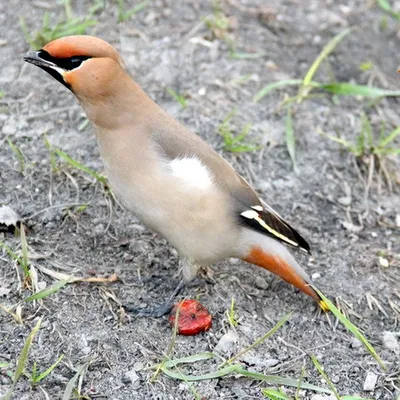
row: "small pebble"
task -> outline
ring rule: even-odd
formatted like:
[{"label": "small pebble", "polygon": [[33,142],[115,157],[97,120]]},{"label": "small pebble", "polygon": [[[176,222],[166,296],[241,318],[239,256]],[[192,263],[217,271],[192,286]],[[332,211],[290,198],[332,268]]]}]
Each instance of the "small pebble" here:
[{"label": "small pebble", "polygon": [[346,197],[342,197],[338,198],[338,202],[342,205],[345,206],[349,206],[351,204],[352,200],[352,198],[348,196],[344,196]]},{"label": "small pebble", "polygon": [[138,374],[133,370],[129,370],[131,371],[128,371],[123,375],[122,382],[127,385],[131,385],[135,388],[139,387],[140,385],[140,378]]},{"label": "small pebble", "polygon": [[317,395],[313,395],[310,400],[336,400],[336,397],[333,395],[327,395],[315,394]]},{"label": "small pebble", "polygon": [[221,337],[214,349],[214,351],[222,354],[226,354],[230,352],[237,341],[238,337],[237,333],[232,330],[229,330],[228,332]]},{"label": "small pebble", "polygon": [[394,333],[387,331],[383,333],[383,343],[386,348],[392,351],[397,355],[400,355],[400,345]]},{"label": "small pebble", "polygon": [[255,282],[255,286],[259,289],[263,290],[267,290],[269,287],[269,285],[267,281],[263,278],[259,276],[259,277],[256,278]]},{"label": "small pebble", "polygon": [[362,343],[356,338],[354,336],[351,340],[350,347],[353,348],[358,348],[362,347]]},{"label": "small pebble", "polygon": [[363,387],[364,392],[365,391],[374,391],[377,381],[378,376],[374,373],[370,371],[369,371],[366,376]]},{"label": "small pebble", "polygon": [[382,257],[379,257],[379,261],[380,265],[384,268],[388,268],[389,266],[389,262],[386,258]]}]

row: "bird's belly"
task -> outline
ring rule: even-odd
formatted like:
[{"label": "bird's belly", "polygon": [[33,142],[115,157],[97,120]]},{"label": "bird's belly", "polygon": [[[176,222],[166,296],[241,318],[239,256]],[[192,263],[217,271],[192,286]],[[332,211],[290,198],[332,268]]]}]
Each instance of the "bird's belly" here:
[{"label": "bird's belly", "polygon": [[173,177],[167,176],[158,177],[128,185],[109,175],[110,184],[118,200],[129,210],[135,214],[142,223],[168,240],[181,255],[200,264],[207,265],[218,261],[224,258],[232,256],[232,251],[239,239],[239,229],[234,225],[235,220],[230,213],[228,200],[225,193],[214,187],[204,190],[186,187]]}]

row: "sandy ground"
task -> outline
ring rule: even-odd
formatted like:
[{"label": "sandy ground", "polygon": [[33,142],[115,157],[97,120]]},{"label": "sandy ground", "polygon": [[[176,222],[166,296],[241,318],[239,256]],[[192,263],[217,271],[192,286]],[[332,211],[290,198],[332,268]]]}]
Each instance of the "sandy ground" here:
[{"label": "sandy ground", "polygon": [[[236,167],[272,206],[296,226],[312,245],[313,257],[297,256],[321,290],[335,300],[370,340],[388,367],[386,373],[341,325],[319,313],[313,301],[265,271],[232,259],[212,267],[212,283],[200,279],[184,291],[185,296],[198,298],[213,314],[213,330],[195,337],[177,337],[172,359],[219,348],[225,358],[254,342],[290,310],[294,315],[275,335],[239,360],[251,371],[297,378],[305,366],[305,381],[327,388],[307,354],[315,353],[341,395],[350,394],[376,399],[393,399],[400,395],[398,339],[400,298],[399,279],[399,224],[400,204],[398,187],[393,176],[392,191],[377,171],[370,181],[369,194],[365,195],[368,184],[366,159],[356,162],[353,156],[321,135],[321,131],[354,140],[360,129],[361,112],[366,112],[377,132],[383,122],[388,131],[400,125],[398,99],[392,98],[373,103],[357,98],[316,97],[294,106],[294,126],[297,143],[297,174],[293,169],[285,144],[285,109],[280,106],[285,94],[295,95],[295,89],[273,92],[259,103],[252,102],[253,95],[268,82],[301,77],[329,39],[348,26],[357,26],[318,72],[316,78],[325,82],[334,75],[337,79],[399,90],[399,25],[388,16],[385,30],[382,11],[361,1],[272,1],[262,8],[261,1],[230,1],[222,4],[225,14],[231,18],[231,36],[239,53],[263,53],[255,59],[232,59],[226,41],[212,38],[202,19],[213,12],[209,2],[156,0],[134,17],[118,25],[116,3],[110,2],[94,16],[99,21],[90,31],[117,46],[136,80],[164,108],[204,138]],[[59,399],[79,367],[90,361],[80,392],[90,399],[194,399],[187,384],[160,374],[155,382],[150,382],[151,372],[142,369],[161,361],[172,336],[168,320],[122,317],[117,301],[147,305],[165,300],[179,281],[176,251],[119,207],[93,178],[59,161],[60,173],[52,173],[43,135],[55,146],[101,174],[102,164],[90,126],[78,130],[85,117],[72,95],[42,71],[23,63],[22,56],[29,49],[17,21],[21,14],[32,32],[40,27],[44,10],[49,9],[54,21],[63,15],[63,8],[50,1],[30,2],[14,0],[0,3],[0,89],[5,93],[0,102],[0,205],[9,205],[25,220],[31,263],[37,272],[40,289],[55,282],[41,268],[85,277],[118,275],[120,282],[106,285],[78,283],[68,285],[41,303],[23,304],[23,325],[18,325],[10,315],[0,310],[0,361],[13,371],[24,341],[40,316],[44,322],[33,344],[26,369],[29,373],[35,360],[41,372],[64,353],[64,359],[54,371],[34,389],[23,376],[15,388],[15,399]],[[232,376],[195,383],[194,388],[203,399],[263,399],[261,388],[271,386],[242,377]],[[247,122],[253,125],[249,138],[262,144],[262,151],[234,154],[223,150],[223,140],[216,132],[220,123],[232,109],[238,109],[232,124],[237,131]],[[5,252],[0,253],[0,302],[9,307],[32,293],[21,288],[16,266]],[[222,335],[232,330],[225,315],[233,296],[239,322],[233,344]],[[182,372],[196,375],[216,369],[218,361],[185,365]],[[13,249],[21,249],[12,229],[0,229],[0,239]],[[26,166],[23,174],[7,142],[7,136],[24,153]],[[185,110],[167,94],[168,87],[188,97]],[[0,395],[12,385],[5,368],[0,376]],[[85,15],[91,3],[72,3],[74,9]],[[301,391],[300,399],[325,399],[310,391]],[[364,390],[367,376],[378,379],[369,392]],[[362,72],[360,64],[372,62],[372,70]],[[83,212],[78,204],[88,204]]]}]

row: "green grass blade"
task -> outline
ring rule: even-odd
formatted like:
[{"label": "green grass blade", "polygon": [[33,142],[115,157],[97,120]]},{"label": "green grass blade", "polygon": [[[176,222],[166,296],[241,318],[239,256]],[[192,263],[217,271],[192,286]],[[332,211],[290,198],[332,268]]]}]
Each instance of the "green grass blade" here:
[{"label": "green grass blade", "polygon": [[[353,396],[349,395],[351,396],[344,395],[346,396],[341,396],[340,399],[343,400],[375,400],[370,398],[365,398],[357,396]],[[398,400],[400,400],[399,398]]]},{"label": "green grass blade", "polygon": [[54,151],[58,156],[66,161],[69,165],[86,173],[93,177],[99,182],[106,186],[108,185],[107,180],[105,177],[100,175],[91,169],[80,163],[61,150],[59,149],[54,149]]},{"label": "green grass blade", "polygon": [[54,151],[53,152],[53,148],[46,134],[44,132],[43,137],[44,143],[47,150],[49,154],[51,169],[51,170],[53,173],[57,171],[57,164]]},{"label": "green grass blade", "polygon": [[11,387],[5,395],[2,400],[11,400],[15,386],[23,373],[26,362],[28,358],[30,348],[35,337],[40,328],[41,323],[43,318],[39,318],[39,319],[35,326],[30,333],[27,338],[25,342],[22,350],[18,359],[15,373],[13,374],[12,383]]},{"label": "green grass blade", "polygon": [[186,108],[187,106],[187,101],[185,97],[177,92],[171,88],[167,88],[167,91],[170,96],[177,102],[181,105],[182,108]]},{"label": "green grass blade", "polygon": [[[183,375],[182,373],[174,372],[167,368],[165,364],[161,369],[165,374],[171,378],[191,382],[215,379],[221,378],[234,373],[253,379],[262,381],[272,385],[279,385],[297,388],[298,386],[298,380],[290,378],[288,378],[272,375],[264,375],[264,374],[247,371],[241,364],[233,364],[209,373],[201,375]],[[301,383],[301,389],[306,389],[316,391],[316,392],[331,393],[331,391],[311,384]]]},{"label": "green grass blade", "polygon": [[399,155],[400,153],[400,148],[389,148],[385,147],[387,148],[381,148],[375,149],[375,154],[386,155]]},{"label": "green grass blade", "polygon": [[258,345],[267,339],[275,333],[289,320],[292,315],[292,313],[290,312],[282,317],[276,324],[273,328],[272,328],[264,335],[258,339],[253,343],[249,346],[242,350],[237,354],[224,362],[219,366],[222,367],[231,363],[237,359],[244,354],[251,350]]},{"label": "green grass blade", "polygon": [[36,377],[35,381],[36,383],[39,382],[48,376],[57,366],[61,361],[63,359],[64,355],[60,355],[56,362],[53,364],[46,370]]},{"label": "green grass blade", "polygon": [[349,321],[330,300],[325,297],[322,292],[320,292],[314,285],[313,288],[327,305],[329,309],[335,316],[346,328],[348,330],[362,343],[367,350],[375,359],[382,368],[382,369],[387,370],[386,366],[378,355],[373,347],[369,342],[354,324]]},{"label": "green grass blade", "polygon": [[257,92],[253,99],[254,102],[258,102],[273,90],[277,89],[281,87],[290,86],[297,86],[302,84],[302,80],[296,79],[293,79],[289,80],[284,80],[276,82],[269,84]]},{"label": "green grass blade", "polygon": [[324,379],[328,385],[331,389],[337,399],[337,400],[341,400],[340,396],[335,387],[328,376],[325,372],[323,368],[315,356],[311,354],[310,357],[314,365],[320,374]]},{"label": "green grass blade", "polygon": [[7,245],[4,242],[0,241],[0,248],[3,248],[6,252],[14,261],[18,262],[18,264],[22,265],[22,259]]},{"label": "green grass blade", "polygon": [[[15,145],[9,137],[7,137],[7,141],[9,146],[18,160],[20,172],[23,173],[25,169],[25,157],[20,148]],[[1,99],[1,95],[0,97]]]},{"label": "green grass blade", "polygon": [[338,34],[329,41],[315,60],[309,69],[304,78],[302,82],[302,86],[305,87],[309,86],[316,72],[322,63],[325,59],[337,46],[352,30],[351,28],[347,28]]},{"label": "green grass blade", "polygon": [[255,59],[263,57],[267,54],[263,52],[253,53],[234,52],[236,51],[230,53],[230,58],[235,59]]},{"label": "green grass blade", "polygon": [[378,146],[382,148],[383,147],[385,147],[397,137],[400,133],[400,127],[399,127],[394,130],[387,136],[379,142]]},{"label": "green grass blade", "polygon": [[284,393],[275,389],[262,389],[262,392],[264,396],[265,396],[271,400],[293,400],[289,397]]},{"label": "green grass blade", "polygon": [[301,387],[301,382],[302,384],[305,374],[305,366],[303,365],[301,373],[298,381],[298,385],[296,389],[295,398],[297,400],[301,399],[300,398],[299,395]]},{"label": "green grass blade", "polygon": [[119,1],[119,9],[118,22],[123,22],[144,9],[151,2],[148,0],[146,0],[138,4],[129,10],[125,11],[123,11],[123,1]]},{"label": "green grass blade", "polygon": [[322,132],[320,132],[321,135],[341,145],[346,149],[353,153],[355,156],[359,156],[359,154],[357,148],[348,141],[342,138],[338,137]]},{"label": "green grass blade", "polygon": [[[270,384],[290,386],[295,388],[299,387],[299,381],[295,379],[257,373],[248,371],[241,364],[233,364],[209,373],[202,375],[184,375],[180,372],[171,371],[171,369],[183,364],[194,363],[200,361],[209,360],[213,358],[222,358],[216,354],[209,352],[205,352],[178,359],[165,361],[165,363],[153,365],[150,369],[158,369],[161,365],[161,370],[168,376],[174,379],[180,380],[184,380],[189,382],[206,380],[220,378],[230,374],[235,373],[257,380],[265,381]],[[329,389],[322,388],[314,385],[300,382],[300,388],[303,389],[313,390],[318,392],[331,393]],[[279,329],[276,325],[274,328]]]},{"label": "green grass blade", "polygon": [[287,149],[291,159],[295,173],[297,174],[296,157],[296,144],[293,126],[292,112],[292,108],[288,108],[285,130],[285,137]]},{"label": "green grass blade", "polygon": [[64,280],[57,281],[48,287],[28,297],[23,300],[24,302],[28,302],[36,300],[43,299],[57,292],[63,287],[71,281],[68,279],[66,279]]},{"label": "green grass blade", "polygon": [[15,385],[22,374],[24,369],[24,367],[28,358],[30,348],[35,336],[39,330],[43,318],[39,318],[39,319],[35,326],[30,333],[26,341],[19,357],[15,373],[13,379],[13,384]]},{"label": "green grass blade", "polygon": [[[181,364],[193,363],[199,361],[208,360],[216,357],[217,355],[213,353],[209,352],[202,352],[204,353],[199,353],[194,355],[182,358],[170,360],[167,361],[163,364],[168,368],[173,368]],[[157,366],[156,365],[151,368],[156,368]]]},{"label": "green grass blade", "polygon": [[364,85],[360,85],[344,82],[334,82],[336,83],[320,84],[318,87],[328,92],[336,95],[347,96],[361,96],[369,98],[388,97],[395,97],[400,96],[400,91],[396,90],[387,90],[379,88]]},{"label": "green grass blade", "polygon": [[35,42],[30,34],[24,18],[25,17],[21,16],[19,18],[20,27],[22,31],[25,38],[25,39],[32,48],[35,48],[36,43]]},{"label": "green grass blade", "polygon": [[372,148],[373,146],[373,138],[372,127],[367,115],[364,113],[362,113],[361,120],[361,126],[362,134],[366,140],[367,142],[367,148],[368,150]]},{"label": "green grass blade", "polygon": [[[272,375],[266,375],[259,373],[247,371],[244,367],[238,364],[234,365],[238,368],[234,371],[242,375],[256,380],[260,380],[266,382],[266,383],[280,386],[281,385],[296,388],[296,390],[299,385],[299,381],[296,379],[288,378]],[[332,394],[331,390],[323,388],[307,383],[301,382],[299,387],[302,389],[312,390],[318,392],[328,393]]]},{"label": "green grass blade", "polygon": [[398,20],[400,20],[400,13],[393,10],[393,9],[388,0],[376,0],[377,5],[383,10],[393,17]]}]

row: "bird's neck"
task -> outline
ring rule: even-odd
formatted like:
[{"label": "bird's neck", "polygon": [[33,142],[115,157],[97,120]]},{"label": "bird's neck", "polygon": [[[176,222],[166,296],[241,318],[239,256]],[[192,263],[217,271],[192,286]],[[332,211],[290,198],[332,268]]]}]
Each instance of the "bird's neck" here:
[{"label": "bird's neck", "polygon": [[146,94],[136,82],[131,79],[127,74],[118,79],[114,79],[109,86],[108,91],[94,98],[81,98],[77,96],[85,111],[89,120],[94,124],[97,129],[111,132],[120,130],[123,126],[132,128],[136,125],[140,125],[146,123],[146,119],[150,114],[150,109],[153,110],[158,107]]}]

